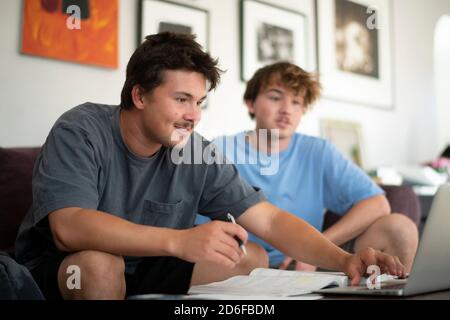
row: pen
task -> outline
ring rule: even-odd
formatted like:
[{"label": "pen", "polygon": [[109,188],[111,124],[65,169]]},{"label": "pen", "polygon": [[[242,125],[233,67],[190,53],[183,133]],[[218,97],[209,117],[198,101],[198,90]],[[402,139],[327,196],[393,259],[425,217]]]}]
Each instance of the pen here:
[{"label": "pen", "polygon": [[[241,239],[235,236],[235,238],[239,245],[241,249],[245,256],[246,254],[247,256],[247,252],[245,247]],[[229,213],[228,212],[227,217],[228,219],[231,223],[236,224],[237,224],[233,216]]]}]

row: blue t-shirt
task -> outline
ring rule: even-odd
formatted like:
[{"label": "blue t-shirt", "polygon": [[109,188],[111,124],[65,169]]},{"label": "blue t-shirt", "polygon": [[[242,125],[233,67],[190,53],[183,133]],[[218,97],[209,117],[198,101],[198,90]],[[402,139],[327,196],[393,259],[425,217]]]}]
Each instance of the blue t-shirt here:
[{"label": "blue t-shirt", "polygon": [[[245,140],[246,133],[242,132],[237,135],[217,138],[213,141],[229,160],[234,163],[241,176],[252,185],[261,188],[270,202],[280,208],[294,214],[308,222],[318,230],[322,231],[324,214],[328,209],[343,216],[353,205],[363,200],[384,193],[360,168],[344,157],[331,143],[323,139],[298,133],[294,134],[287,149],[277,154],[269,155],[259,152]],[[249,239],[263,246],[268,252],[271,265],[278,265],[286,258],[283,254],[268,244],[253,235],[249,235]],[[196,222],[201,223],[206,222],[206,218],[198,218]]]}]

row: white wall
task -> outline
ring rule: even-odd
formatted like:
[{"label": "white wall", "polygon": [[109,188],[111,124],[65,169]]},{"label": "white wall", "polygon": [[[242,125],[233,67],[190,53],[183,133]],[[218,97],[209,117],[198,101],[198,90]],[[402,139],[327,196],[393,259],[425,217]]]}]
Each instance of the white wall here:
[{"label": "white wall", "polygon": [[[399,151],[407,162],[422,162],[436,157],[440,152],[437,139],[437,117],[434,78],[434,35],[437,22],[442,15],[450,12],[450,0],[435,0],[431,1],[419,0],[394,0],[396,10],[395,14],[396,64],[396,92],[399,123],[395,124],[389,128],[392,134],[399,131],[400,135],[395,141]],[[409,122],[406,127],[401,126],[401,119],[405,119]]]},{"label": "white wall", "polygon": [[42,145],[53,123],[63,112],[78,104],[88,101],[111,103],[117,104],[120,100],[120,92],[125,76],[125,70],[126,64],[135,44],[135,1],[121,1],[120,15],[119,19],[120,27],[119,41],[120,45],[120,69],[116,70],[106,69],[71,63],[29,56],[20,54],[21,25],[22,1],[12,0],[0,1],[0,113],[0,146],[29,146]]},{"label": "white wall", "polygon": [[[442,15],[450,12],[450,0],[432,0],[432,6],[428,0],[394,0],[393,34],[395,45],[394,67],[395,77],[395,111],[384,111],[364,106],[344,104],[323,99],[303,121],[300,130],[312,134],[319,134],[318,119],[323,117],[343,119],[360,122],[363,131],[366,167],[388,164],[421,162],[435,157],[439,151],[437,139],[437,114],[433,83],[434,79],[433,45],[435,25]],[[2,0],[0,6],[0,146],[29,146],[42,144],[52,125],[61,113],[78,104],[88,101],[117,104],[124,79],[126,64],[135,47],[136,32],[137,0],[120,1],[120,65],[117,71],[33,57],[19,54],[21,25],[21,0]],[[239,31],[238,0],[178,0],[210,11],[210,51],[213,56],[219,57],[221,66],[229,71],[224,75],[220,88],[211,95],[208,107],[197,130],[207,137],[249,129],[253,126],[241,101],[245,85],[239,81]],[[313,0],[266,0],[305,13],[309,18],[309,28],[311,44],[315,38]],[[310,46],[310,56],[315,56],[314,46]]]},{"label": "white wall", "polygon": [[450,144],[450,127],[449,123],[450,119],[450,89],[449,91],[450,78],[450,15],[441,17],[436,28],[434,54],[435,52],[435,68],[436,98],[438,122],[438,146],[440,150],[444,150],[445,147]]}]

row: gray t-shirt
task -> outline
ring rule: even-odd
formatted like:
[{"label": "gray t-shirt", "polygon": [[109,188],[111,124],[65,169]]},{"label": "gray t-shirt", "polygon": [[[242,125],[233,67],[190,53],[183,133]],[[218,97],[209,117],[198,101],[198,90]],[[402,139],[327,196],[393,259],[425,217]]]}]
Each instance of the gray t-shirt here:
[{"label": "gray t-shirt", "polygon": [[[241,178],[233,165],[228,163],[220,153],[212,154],[213,158],[222,160],[211,163],[211,158],[203,156],[201,163],[179,163],[173,160],[173,148],[162,147],[159,152],[149,158],[143,158],[132,153],[125,144],[120,133],[120,107],[85,103],[63,114],[54,125],[35,164],[32,183],[33,203],[20,228],[16,244],[16,252],[18,260],[31,268],[37,265],[44,255],[57,251],[53,241],[48,221],[48,214],[56,210],[67,207],[78,207],[106,212],[138,224],[181,229],[193,227],[197,212],[213,219],[226,220],[227,211],[237,217],[250,207],[265,199],[261,191],[250,186]],[[191,141],[201,141],[203,148],[207,148],[210,144],[195,132],[179,155],[198,152]],[[127,267],[140,258],[126,257]]]}]

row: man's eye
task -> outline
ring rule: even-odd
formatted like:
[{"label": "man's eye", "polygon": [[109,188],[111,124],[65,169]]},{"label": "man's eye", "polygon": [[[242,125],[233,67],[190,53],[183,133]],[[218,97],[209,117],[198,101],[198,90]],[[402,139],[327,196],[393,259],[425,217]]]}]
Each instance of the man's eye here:
[{"label": "man's eye", "polygon": [[279,101],[280,99],[280,97],[273,96],[269,96],[269,99],[273,101]]},{"label": "man's eye", "polygon": [[182,103],[188,102],[187,101],[187,99],[185,98],[176,98],[176,101]]},{"label": "man's eye", "polygon": [[304,103],[300,101],[294,101],[293,104],[297,107],[303,110],[304,110]]}]

